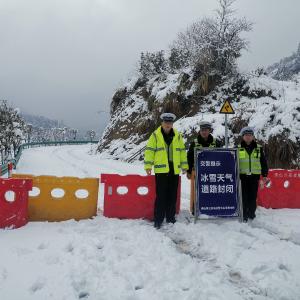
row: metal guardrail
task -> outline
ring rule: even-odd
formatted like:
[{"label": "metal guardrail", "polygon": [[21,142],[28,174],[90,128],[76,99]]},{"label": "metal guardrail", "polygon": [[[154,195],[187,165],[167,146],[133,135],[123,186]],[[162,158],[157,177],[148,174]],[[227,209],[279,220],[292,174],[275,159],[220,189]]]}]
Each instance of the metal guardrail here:
[{"label": "metal guardrail", "polygon": [[[45,146],[56,146],[69,145],[88,144],[96,144],[99,142],[97,141],[46,141],[48,142],[43,142],[25,143],[19,146],[16,151],[15,157],[10,161],[15,169],[21,157],[22,153],[24,149],[29,148]],[[8,164],[10,163],[5,163],[7,164],[0,165],[0,177],[8,172]]]},{"label": "metal guardrail", "polygon": [[127,163],[128,162],[130,163],[134,161],[136,157],[137,157],[143,153],[146,147],[147,146],[144,146],[127,159]]}]

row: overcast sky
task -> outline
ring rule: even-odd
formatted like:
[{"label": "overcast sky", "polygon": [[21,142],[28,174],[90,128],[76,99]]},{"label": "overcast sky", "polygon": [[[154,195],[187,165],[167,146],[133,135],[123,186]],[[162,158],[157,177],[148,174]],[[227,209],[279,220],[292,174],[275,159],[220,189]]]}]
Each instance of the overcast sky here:
[{"label": "overcast sky", "polygon": [[[108,120],[108,114],[98,114],[99,110],[108,111],[112,94],[121,82],[126,79],[135,66],[141,51],[150,51],[166,49],[179,32],[203,16],[212,14],[217,5],[217,0],[25,0],[0,0],[0,99],[6,99],[23,111],[66,121],[68,125],[83,129],[93,129],[100,131]],[[260,66],[268,65],[295,51],[300,40],[300,0],[237,0],[235,7],[239,16],[245,16],[254,23],[253,32],[247,35],[250,41],[250,51],[244,54],[240,61],[240,67],[244,70],[250,70]]]}]

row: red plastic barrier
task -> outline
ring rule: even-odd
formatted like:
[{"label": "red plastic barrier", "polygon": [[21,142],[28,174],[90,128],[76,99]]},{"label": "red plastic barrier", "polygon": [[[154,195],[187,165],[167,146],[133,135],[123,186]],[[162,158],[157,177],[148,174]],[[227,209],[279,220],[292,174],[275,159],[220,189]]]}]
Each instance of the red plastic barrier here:
[{"label": "red plastic barrier", "polygon": [[[101,174],[101,183],[105,183],[104,198],[104,216],[107,217],[125,219],[138,219],[142,218],[144,219],[153,220],[154,214],[154,205],[156,196],[155,181],[155,176],[128,175],[124,176],[113,174]],[[177,197],[176,212],[178,214],[180,210],[181,181],[179,177],[179,181]],[[138,193],[138,188],[148,188],[148,193],[146,194]],[[128,188],[127,194],[120,194],[119,188],[120,190]]]},{"label": "red plastic barrier", "polygon": [[274,169],[269,171],[269,175],[268,176],[270,180],[270,184],[264,186],[261,181],[259,186],[257,201],[258,205],[262,206],[266,208],[300,208],[300,170],[290,170]]},{"label": "red plastic barrier", "polygon": [[[0,179],[0,228],[18,228],[27,224],[28,222],[28,192],[32,190],[32,180],[28,179],[15,179],[11,178],[7,179]],[[10,197],[8,196],[13,195],[12,192],[14,193],[14,197]],[[10,195],[6,194],[11,191]]]}]

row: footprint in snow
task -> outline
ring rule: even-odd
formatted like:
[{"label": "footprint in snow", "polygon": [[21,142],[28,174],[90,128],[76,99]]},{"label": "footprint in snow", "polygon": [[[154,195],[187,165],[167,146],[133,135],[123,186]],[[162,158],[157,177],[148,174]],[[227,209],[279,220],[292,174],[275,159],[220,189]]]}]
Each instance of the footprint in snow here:
[{"label": "footprint in snow", "polygon": [[48,246],[46,245],[48,244],[42,243],[37,247],[38,250],[42,250],[47,249]]},{"label": "footprint in snow", "polygon": [[72,243],[69,243],[66,247],[65,249],[67,251],[65,252],[72,253],[74,249],[74,247]]},{"label": "footprint in snow", "polygon": [[46,284],[46,280],[42,278],[39,279],[34,283],[33,284],[30,288],[30,291],[33,293],[35,293],[44,288],[45,284]]},{"label": "footprint in snow", "polygon": [[235,282],[239,282],[242,278],[242,276],[240,272],[236,271],[231,271],[229,272],[230,280],[230,281]]},{"label": "footprint in snow", "polygon": [[89,293],[85,291],[83,291],[79,293],[78,298],[79,299],[87,299],[89,297]]},{"label": "footprint in snow", "polygon": [[260,265],[262,266],[258,266],[253,269],[252,274],[254,275],[260,273],[266,273],[267,269],[268,271],[268,266],[266,265]]}]

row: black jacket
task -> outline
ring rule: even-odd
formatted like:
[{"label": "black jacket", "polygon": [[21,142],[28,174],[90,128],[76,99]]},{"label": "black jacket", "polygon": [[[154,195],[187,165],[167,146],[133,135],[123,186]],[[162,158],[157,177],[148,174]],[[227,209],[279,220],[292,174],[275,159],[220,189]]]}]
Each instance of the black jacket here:
[{"label": "black jacket", "polygon": [[[261,149],[260,158],[261,170],[261,174],[263,177],[267,177],[268,175],[268,167],[265,155],[262,146]],[[241,147],[245,149],[249,155],[253,152],[253,150],[257,148],[258,145],[257,145],[256,141],[251,141],[253,142],[249,145],[247,145],[243,140],[241,143]],[[250,178],[257,179],[257,181],[260,177],[260,175],[255,174],[249,175],[241,174],[240,177],[241,179]]]},{"label": "black jacket", "polygon": [[[166,133],[161,127],[161,130],[164,140],[168,147],[168,149],[171,144],[175,135],[173,128],[171,129],[169,133]],[[168,158],[169,168],[169,174],[174,174],[174,167],[173,162],[171,162]],[[167,151],[168,157],[169,159],[169,148]]]},{"label": "black jacket", "polygon": [[165,143],[169,146],[170,146],[171,142],[172,144],[173,138],[175,135],[173,128],[172,127],[169,133],[166,133],[163,129],[162,127],[161,130]]},{"label": "black jacket", "polygon": [[[191,173],[193,168],[194,168],[194,154],[195,142],[193,141],[190,145],[187,154],[188,164],[189,168],[187,172],[190,173]],[[208,137],[207,141],[205,141],[199,134],[197,137],[198,143],[202,145],[202,147],[209,147],[213,142],[214,137],[210,134]],[[216,146],[217,148],[222,147],[222,145],[220,141],[218,140],[216,140]]]}]

